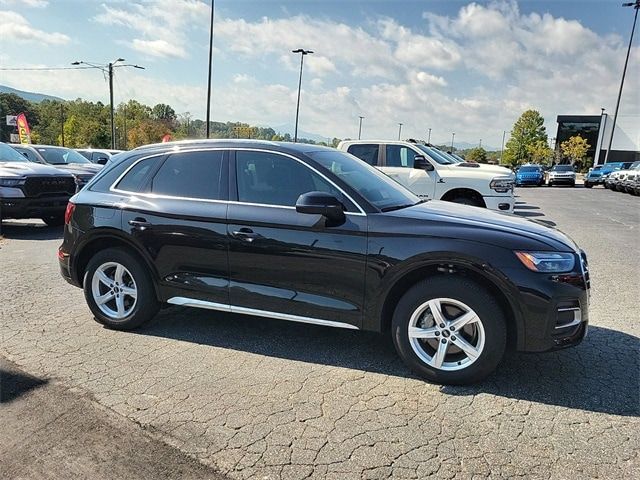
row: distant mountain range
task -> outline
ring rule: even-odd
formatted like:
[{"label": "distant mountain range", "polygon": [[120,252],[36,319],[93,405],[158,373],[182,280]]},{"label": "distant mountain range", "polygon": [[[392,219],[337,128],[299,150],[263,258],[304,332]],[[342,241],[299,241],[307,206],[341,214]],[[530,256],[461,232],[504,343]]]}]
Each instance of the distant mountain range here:
[{"label": "distant mountain range", "polygon": [[8,86],[0,85],[0,93],[14,94],[19,96],[26,100],[33,102],[38,103],[44,100],[52,100],[59,101],[64,100],[58,97],[38,93],[19,90]]}]

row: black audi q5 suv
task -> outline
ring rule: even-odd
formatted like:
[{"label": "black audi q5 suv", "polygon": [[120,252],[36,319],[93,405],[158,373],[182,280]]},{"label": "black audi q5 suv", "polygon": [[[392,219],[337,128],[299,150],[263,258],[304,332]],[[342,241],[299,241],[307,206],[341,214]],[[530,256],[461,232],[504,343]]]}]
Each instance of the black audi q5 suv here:
[{"label": "black audi q5 suv", "polygon": [[343,328],[389,333],[402,360],[424,379],[440,383],[463,384],[479,381],[494,370],[508,347],[521,351],[539,352],[577,345],[587,332],[589,285],[586,256],[573,241],[559,231],[528,220],[475,207],[421,199],[368,164],[347,153],[313,145],[252,141],[219,140],[169,143],[146,146],[124,154],[101,171],[68,204],[63,242],[58,253],[63,278],[84,290],[87,303],[97,321],[113,329],[133,329],[152,319],[162,305],[172,304]]}]

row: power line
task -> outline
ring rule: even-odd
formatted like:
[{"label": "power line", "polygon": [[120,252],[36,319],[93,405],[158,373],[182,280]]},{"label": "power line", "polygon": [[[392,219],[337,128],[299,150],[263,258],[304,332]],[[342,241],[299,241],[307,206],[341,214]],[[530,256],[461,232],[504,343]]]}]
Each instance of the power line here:
[{"label": "power line", "polygon": [[8,68],[0,67],[0,71],[41,71],[62,70],[75,70],[90,69],[95,67],[87,66],[78,66],[76,67],[16,67]]}]

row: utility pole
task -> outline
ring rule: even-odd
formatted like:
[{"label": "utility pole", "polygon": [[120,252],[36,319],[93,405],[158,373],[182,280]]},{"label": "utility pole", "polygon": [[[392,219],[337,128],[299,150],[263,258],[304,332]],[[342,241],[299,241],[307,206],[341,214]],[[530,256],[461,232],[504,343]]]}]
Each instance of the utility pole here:
[{"label": "utility pole", "polygon": [[428,128],[428,138],[427,143],[430,144],[430,141],[432,128]]},{"label": "utility pole", "polygon": [[113,62],[109,62],[108,67],[109,92],[110,98],[110,109],[111,131],[111,148],[114,149],[116,148],[115,130],[114,116],[113,83]]},{"label": "utility pole", "polygon": [[299,79],[297,99],[296,114],[295,126],[294,137],[294,142],[297,142],[298,132],[299,109],[300,105],[301,85],[303,66],[304,56],[309,54],[313,54],[314,52],[310,50],[305,50],[301,48],[292,51],[292,53],[301,53],[300,62],[300,66]]},{"label": "utility pole", "polygon": [[633,7],[635,11],[633,24],[626,56],[619,90],[614,115],[611,134],[609,139],[608,146],[605,156],[605,165],[608,161],[609,155],[612,145],[617,119],[621,97],[630,53],[639,9],[640,9],[640,0],[636,0],[633,2],[623,3],[622,7]]},{"label": "utility pole", "polygon": [[398,140],[402,139],[401,138],[401,134],[403,123],[398,123],[399,127],[398,136]]},{"label": "utility pole", "polygon": [[211,99],[212,77],[212,69],[213,47],[214,23],[214,8],[215,0],[211,0],[210,30],[209,43],[208,75],[207,96],[206,126],[206,138],[209,139],[210,137],[210,121]]},{"label": "utility pole", "polygon": [[479,144],[479,148],[482,148],[482,139],[480,139]]},{"label": "utility pole", "polygon": [[60,111],[61,129],[61,146],[63,147],[65,146],[64,127],[65,120],[64,117],[64,105],[61,101],[60,107]]},{"label": "utility pole", "polygon": [[362,122],[365,117],[363,116],[359,116],[359,125],[358,140],[362,139],[361,138],[362,124]]},{"label": "utility pole", "polygon": [[451,148],[451,152],[455,151],[454,150],[454,143],[455,133],[452,133],[452,139]]},{"label": "utility pole", "polygon": [[123,123],[124,137],[124,150],[127,150],[128,148],[127,126],[126,106],[126,102],[123,106],[124,119]]},{"label": "utility pole", "polygon": [[505,142],[506,131],[503,130],[502,142],[500,158],[500,163],[502,163],[503,159],[504,144]]}]

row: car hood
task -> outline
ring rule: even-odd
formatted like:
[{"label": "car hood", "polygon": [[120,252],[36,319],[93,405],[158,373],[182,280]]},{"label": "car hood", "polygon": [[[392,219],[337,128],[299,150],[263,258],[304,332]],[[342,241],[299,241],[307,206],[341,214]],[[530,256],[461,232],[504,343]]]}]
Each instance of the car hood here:
[{"label": "car hood", "polygon": [[0,162],[0,177],[10,177],[39,176],[70,176],[71,174],[49,165],[44,165],[27,161],[23,162]]},{"label": "car hood", "polygon": [[457,168],[464,169],[477,169],[483,172],[493,173],[497,175],[513,176],[513,173],[510,169],[496,165],[485,164],[479,163],[474,164],[466,163],[460,163],[455,165]]},{"label": "car hood", "polygon": [[94,175],[102,169],[102,165],[94,164],[90,164],[79,163],[75,164],[68,164],[54,165],[55,168],[78,175]]},{"label": "car hood", "polygon": [[[575,242],[562,232],[539,221],[523,218],[516,215],[496,212],[485,208],[475,207],[437,200],[432,200],[414,206],[391,212],[395,216],[405,217],[405,219],[428,220],[444,227],[459,227],[459,231],[472,240],[494,243],[496,239],[495,233],[503,233],[510,238],[517,237],[525,237],[538,243],[543,243],[552,249],[579,252],[579,248]],[[450,228],[445,229],[450,232]],[[512,244],[512,241],[506,242]]]}]

